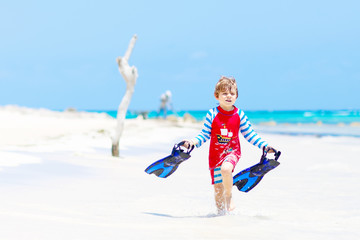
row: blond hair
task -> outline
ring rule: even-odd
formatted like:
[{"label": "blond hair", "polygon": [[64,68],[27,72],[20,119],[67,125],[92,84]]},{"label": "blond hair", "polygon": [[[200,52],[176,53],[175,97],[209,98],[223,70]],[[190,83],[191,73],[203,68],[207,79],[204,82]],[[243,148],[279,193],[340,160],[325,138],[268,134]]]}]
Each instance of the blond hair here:
[{"label": "blond hair", "polygon": [[220,93],[220,92],[224,92],[229,91],[230,93],[233,88],[236,92],[236,97],[238,97],[238,90],[235,78],[231,77],[228,77],[222,76],[217,83],[215,87],[215,89],[214,94],[216,98],[218,98]]}]

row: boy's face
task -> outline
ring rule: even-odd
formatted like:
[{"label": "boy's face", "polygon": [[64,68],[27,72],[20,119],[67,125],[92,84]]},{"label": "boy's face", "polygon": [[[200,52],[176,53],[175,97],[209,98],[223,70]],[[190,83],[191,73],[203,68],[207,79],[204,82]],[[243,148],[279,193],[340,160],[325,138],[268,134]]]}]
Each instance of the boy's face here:
[{"label": "boy's face", "polygon": [[233,89],[229,89],[231,90],[222,91],[220,92],[218,97],[215,96],[216,99],[218,100],[221,107],[222,108],[227,111],[229,111],[233,109],[233,105],[234,105],[237,98],[236,93],[237,92]]}]

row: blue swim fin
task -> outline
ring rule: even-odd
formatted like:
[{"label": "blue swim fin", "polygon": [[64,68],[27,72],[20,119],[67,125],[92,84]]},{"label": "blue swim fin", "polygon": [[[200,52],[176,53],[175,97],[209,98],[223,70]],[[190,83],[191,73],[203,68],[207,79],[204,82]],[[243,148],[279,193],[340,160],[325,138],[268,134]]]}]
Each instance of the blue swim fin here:
[{"label": "blue swim fin", "polygon": [[184,141],[174,145],[172,152],[170,155],[153,163],[145,169],[146,173],[150,174],[154,173],[157,176],[162,178],[166,178],[176,171],[179,165],[184,161],[190,158],[190,152],[194,149],[194,145],[190,150],[189,148],[186,152],[180,147],[185,143]]},{"label": "blue swim fin", "polygon": [[280,163],[277,161],[281,154],[281,152],[274,149],[273,150],[275,153],[275,158],[273,159],[268,159],[267,156],[267,152],[263,148],[263,153],[259,163],[249,168],[245,169],[241,171],[233,177],[233,185],[237,186],[238,190],[240,191],[247,192],[254,188],[258,183],[262,180],[263,176],[271,170],[277,167]]}]

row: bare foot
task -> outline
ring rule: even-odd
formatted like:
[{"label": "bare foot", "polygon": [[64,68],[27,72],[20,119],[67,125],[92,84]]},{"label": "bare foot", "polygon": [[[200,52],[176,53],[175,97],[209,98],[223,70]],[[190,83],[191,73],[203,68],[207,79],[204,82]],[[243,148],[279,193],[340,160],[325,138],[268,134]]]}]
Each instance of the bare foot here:
[{"label": "bare foot", "polygon": [[226,209],[229,213],[230,212],[232,211],[236,208],[234,203],[233,202],[232,195],[228,196],[230,197],[225,196]]}]

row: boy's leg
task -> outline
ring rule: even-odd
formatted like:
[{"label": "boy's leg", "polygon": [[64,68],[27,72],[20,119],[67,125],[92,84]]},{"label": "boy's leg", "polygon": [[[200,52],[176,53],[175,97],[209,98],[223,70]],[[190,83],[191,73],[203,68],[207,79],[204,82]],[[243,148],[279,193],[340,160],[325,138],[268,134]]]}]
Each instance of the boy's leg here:
[{"label": "boy's leg", "polygon": [[232,174],[234,166],[233,164],[227,161],[226,161],[222,164],[221,168],[221,172],[223,180],[223,186],[225,198],[225,203],[226,209],[227,211],[231,211],[234,210],[235,206],[233,205],[232,198],[233,177]]},{"label": "boy's leg", "polygon": [[214,184],[214,191],[215,201],[218,213],[219,214],[223,214],[225,211],[225,204],[224,191],[224,187],[222,183],[216,183],[218,184]]}]

